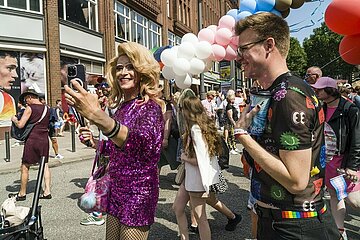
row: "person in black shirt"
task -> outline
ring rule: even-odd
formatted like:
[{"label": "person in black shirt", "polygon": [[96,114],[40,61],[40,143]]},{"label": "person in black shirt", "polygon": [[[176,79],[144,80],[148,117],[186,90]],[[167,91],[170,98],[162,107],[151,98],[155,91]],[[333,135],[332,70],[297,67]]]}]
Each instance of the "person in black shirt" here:
[{"label": "person in black shirt", "polygon": [[[241,20],[236,24],[235,31],[239,38],[238,56],[246,77],[256,79],[265,91],[271,94],[268,104],[259,103],[249,112],[250,106],[248,105],[241,116],[235,127],[235,134],[245,148],[246,158],[254,168],[251,181],[251,192],[257,200],[256,211],[258,215],[258,222],[257,239],[340,239],[341,236],[327,207],[322,198],[323,194],[322,189],[325,164],[325,150],[323,130],[324,113],[314,92],[306,82],[290,73],[286,63],[286,59],[290,44],[289,28],[285,20],[271,13],[258,13]],[[267,115],[263,119],[264,123],[263,133],[253,137],[248,134],[247,130],[253,119],[260,110],[265,111]]]}]

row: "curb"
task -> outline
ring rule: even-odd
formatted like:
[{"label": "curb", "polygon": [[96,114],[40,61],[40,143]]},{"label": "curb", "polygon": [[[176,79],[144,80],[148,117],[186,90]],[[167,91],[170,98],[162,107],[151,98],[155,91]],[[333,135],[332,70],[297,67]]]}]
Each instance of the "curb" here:
[{"label": "curb", "polygon": [[[61,166],[65,164],[70,164],[82,161],[94,160],[94,154],[93,156],[87,155],[84,156],[80,157],[73,158],[75,157],[67,158],[66,157],[66,161],[55,159],[53,159],[49,157],[49,168],[55,168]],[[3,175],[12,173],[16,173],[20,172],[20,165],[15,168],[14,167],[6,169],[0,169],[0,175]],[[37,165],[30,167],[30,170],[38,170],[39,167]]]}]

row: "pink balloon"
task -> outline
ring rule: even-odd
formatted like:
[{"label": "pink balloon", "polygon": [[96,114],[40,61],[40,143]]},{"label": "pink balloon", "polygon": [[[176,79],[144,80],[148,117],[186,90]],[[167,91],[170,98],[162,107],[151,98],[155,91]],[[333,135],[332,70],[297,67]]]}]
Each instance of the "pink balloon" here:
[{"label": "pink balloon", "polygon": [[238,46],[239,38],[238,36],[233,35],[233,37],[231,39],[231,44],[236,45],[234,46]]},{"label": "pink balloon", "polygon": [[217,44],[213,44],[212,46],[213,54],[213,59],[217,61],[219,61],[223,60],[226,54],[225,48],[224,47]]},{"label": "pink balloon", "polygon": [[211,25],[206,28],[209,29],[213,31],[215,35],[216,33],[218,28],[219,27],[215,25]]},{"label": "pink balloon", "polygon": [[235,25],[235,19],[232,17],[228,15],[225,15],[221,17],[219,21],[219,28],[226,28],[232,31]]},{"label": "pink balloon", "polygon": [[227,46],[226,50],[226,54],[224,58],[224,60],[231,61],[231,60],[235,60],[237,58],[237,54],[236,50],[234,50],[230,45],[228,46]]},{"label": "pink balloon", "polygon": [[232,33],[229,29],[225,28],[222,28],[218,29],[215,35],[215,42],[220,45],[225,47],[231,42],[231,38],[233,34]]},{"label": "pink balloon", "polygon": [[213,44],[215,41],[215,33],[210,29],[206,28],[199,30],[198,37],[199,41],[205,41],[211,43],[209,44]]}]

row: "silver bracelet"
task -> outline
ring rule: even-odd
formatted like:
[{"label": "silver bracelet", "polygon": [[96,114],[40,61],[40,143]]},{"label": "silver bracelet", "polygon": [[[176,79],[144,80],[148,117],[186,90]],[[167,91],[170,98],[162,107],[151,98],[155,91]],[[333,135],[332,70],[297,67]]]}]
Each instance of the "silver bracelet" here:
[{"label": "silver bracelet", "polygon": [[235,128],[234,131],[234,135],[248,135],[248,134],[247,130],[240,128]]}]

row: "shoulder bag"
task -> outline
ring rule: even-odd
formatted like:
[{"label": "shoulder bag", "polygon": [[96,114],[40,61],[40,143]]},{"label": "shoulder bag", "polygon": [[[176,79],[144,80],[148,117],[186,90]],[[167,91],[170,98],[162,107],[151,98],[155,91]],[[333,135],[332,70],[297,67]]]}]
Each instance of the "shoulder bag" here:
[{"label": "shoulder bag", "polygon": [[19,128],[13,123],[12,122],[11,131],[11,136],[17,140],[21,141],[25,141],[28,137],[30,133],[34,127],[36,125],[43,120],[47,112],[47,106],[44,106],[44,109],[41,117],[37,122],[33,123],[26,123],[26,124],[23,128]]},{"label": "shoulder bag", "polygon": [[[108,157],[102,156],[105,146],[101,147],[99,144],[98,149],[93,165],[91,175],[86,184],[85,189],[85,193],[81,196],[80,201],[80,206],[85,209],[88,210],[102,212],[106,212],[108,204],[108,197],[110,181],[110,176],[107,170],[108,161]],[[98,162],[99,166],[95,172],[95,167]]]}]

